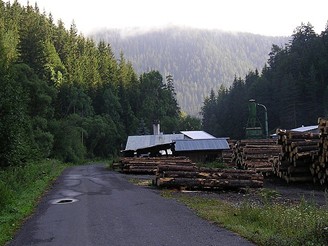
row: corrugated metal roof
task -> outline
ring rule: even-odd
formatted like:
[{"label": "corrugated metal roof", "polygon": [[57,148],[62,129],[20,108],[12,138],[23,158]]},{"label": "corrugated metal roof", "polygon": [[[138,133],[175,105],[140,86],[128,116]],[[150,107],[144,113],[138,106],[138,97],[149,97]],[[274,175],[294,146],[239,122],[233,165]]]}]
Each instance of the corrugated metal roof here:
[{"label": "corrugated metal roof", "polygon": [[207,139],[187,140],[177,140],[175,144],[175,151],[179,152],[180,151],[190,151],[209,150],[222,150],[229,149],[228,141],[224,138],[215,138],[213,139]]},{"label": "corrugated metal roof", "polygon": [[181,131],[181,133],[188,137],[188,138],[193,139],[214,139],[215,137],[204,131]]},{"label": "corrugated metal roof", "polygon": [[129,136],[127,142],[125,150],[135,150],[154,146],[159,145],[171,143],[175,140],[181,139],[185,139],[183,134],[161,134],[159,135],[149,135],[133,136]]},{"label": "corrugated metal roof", "polygon": [[303,126],[293,129],[291,129],[291,131],[298,132],[305,132],[312,131],[318,129],[318,125],[315,125],[311,126]]}]

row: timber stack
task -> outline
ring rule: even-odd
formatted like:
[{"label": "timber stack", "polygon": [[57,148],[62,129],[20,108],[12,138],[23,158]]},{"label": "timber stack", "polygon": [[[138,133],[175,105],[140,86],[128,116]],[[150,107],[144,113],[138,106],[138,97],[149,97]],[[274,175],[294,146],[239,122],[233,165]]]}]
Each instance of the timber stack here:
[{"label": "timber stack", "polygon": [[310,169],[318,156],[319,148],[319,134],[313,133],[303,133],[277,129],[278,140],[278,144],[282,145],[282,153],[279,157],[279,159],[274,161],[274,173],[279,177],[285,179],[287,183],[297,181],[312,181],[313,179]]},{"label": "timber stack", "polygon": [[121,158],[119,162],[116,166],[119,170],[120,172],[128,174],[155,174],[157,170],[157,166],[160,165],[168,165],[191,166],[195,166],[195,164],[191,162],[191,160],[186,157],[123,157],[125,158]]},{"label": "timber stack", "polygon": [[256,188],[263,187],[263,175],[251,170],[222,169],[191,166],[182,166],[162,165],[158,165],[156,175],[154,182],[155,185],[159,187],[184,189],[193,190],[202,190],[206,189],[217,190],[227,189]]},{"label": "timber stack", "polygon": [[225,150],[222,151],[222,160],[223,164],[224,164],[229,167],[236,167],[236,163],[234,161],[234,157],[233,159],[234,154],[234,150],[233,150],[235,145],[237,141],[235,140],[229,140],[231,139],[227,140],[227,141],[229,145],[229,149]]},{"label": "timber stack", "polygon": [[320,137],[319,144],[318,143],[319,149],[317,157],[318,158],[314,158],[314,160],[310,169],[313,176],[313,180],[315,183],[319,183],[322,185],[327,185],[328,183],[328,119],[324,119],[320,118],[318,120],[318,125]]},{"label": "timber stack", "polygon": [[239,168],[248,170],[252,170],[258,173],[261,173],[267,176],[273,173],[272,158],[280,156],[281,150],[281,146],[278,145],[276,139],[247,139],[245,140],[241,140],[237,142],[234,148],[234,160],[237,164],[238,169]]}]

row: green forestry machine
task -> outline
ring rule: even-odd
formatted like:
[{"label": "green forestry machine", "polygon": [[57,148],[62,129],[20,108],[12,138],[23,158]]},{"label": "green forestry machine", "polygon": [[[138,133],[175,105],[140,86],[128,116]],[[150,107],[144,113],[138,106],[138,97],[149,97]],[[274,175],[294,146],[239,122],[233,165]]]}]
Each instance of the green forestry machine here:
[{"label": "green forestry machine", "polygon": [[246,139],[261,139],[266,137],[264,136],[262,126],[257,116],[257,104],[254,99],[250,99],[248,109],[249,107],[249,116],[246,128]]}]

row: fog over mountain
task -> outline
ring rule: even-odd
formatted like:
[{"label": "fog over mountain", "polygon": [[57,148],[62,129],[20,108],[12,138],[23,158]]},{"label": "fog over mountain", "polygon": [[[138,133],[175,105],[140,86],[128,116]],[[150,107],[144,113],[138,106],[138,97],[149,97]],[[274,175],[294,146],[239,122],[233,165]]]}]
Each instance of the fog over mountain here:
[{"label": "fog over mountain", "polygon": [[158,70],[164,77],[169,74],[173,75],[175,88],[179,104],[182,110],[189,114],[197,116],[203,103],[204,98],[209,94],[211,89],[217,90],[222,85],[228,88],[232,83],[235,77],[244,77],[251,70],[259,69],[259,73],[266,63],[273,44],[282,46],[289,41],[290,37],[271,37],[258,35],[247,33],[234,33],[215,30],[206,30],[191,28],[171,27],[161,29],[145,30],[132,29],[123,31],[111,29],[99,31],[90,35],[97,41],[103,40],[110,43],[117,58],[122,51],[127,60],[131,62],[138,73],[147,72],[151,70]]}]

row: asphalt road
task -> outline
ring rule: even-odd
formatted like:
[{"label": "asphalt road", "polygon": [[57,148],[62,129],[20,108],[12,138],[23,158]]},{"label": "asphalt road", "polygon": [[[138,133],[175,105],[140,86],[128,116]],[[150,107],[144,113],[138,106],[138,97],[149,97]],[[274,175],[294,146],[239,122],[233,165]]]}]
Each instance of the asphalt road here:
[{"label": "asphalt road", "polygon": [[[160,196],[158,191],[148,188],[137,186],[127,181],[124,175],[114,172],[108,171],[101,165],[71,167],[64,171],[53,187],[41,201],[35,213],[23,226],[9,245],[36,245],[81,246],[86,245],[133,246],[186,245],[190,246],[207,245],[252,245],[251,243],[235,234],[199,218],[188,208],[172,199],[166,199]],[[75,202],[58,204],[58,199],[71,200]]]}]

